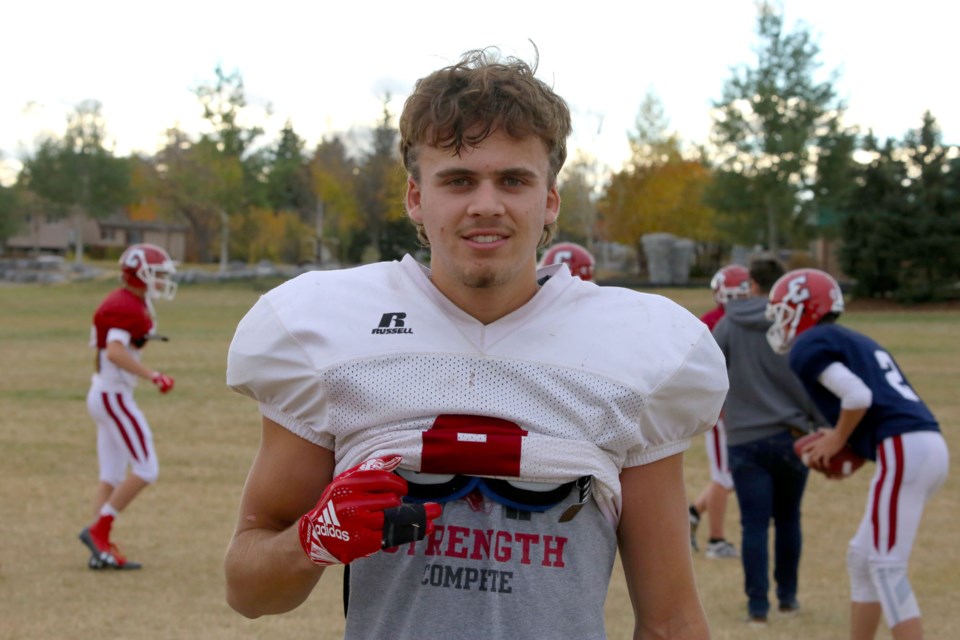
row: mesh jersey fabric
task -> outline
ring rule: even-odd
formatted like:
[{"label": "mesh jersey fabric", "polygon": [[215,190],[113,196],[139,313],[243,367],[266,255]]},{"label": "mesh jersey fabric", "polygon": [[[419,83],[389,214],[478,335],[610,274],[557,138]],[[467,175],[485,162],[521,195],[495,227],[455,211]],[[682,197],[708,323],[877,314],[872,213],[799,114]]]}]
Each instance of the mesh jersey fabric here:
[{"label": "mesh jersey fabric", "polygon": [[[259,402],[262,414],[311,442],[335,451],[338,473],[376,455],[402,454],[403,467],[414,471],[453,473],[560,483],[591,475],[598,508],[612,524],[618,521],[620,505],[619,473],[624,467],[648,463],[684,450],[693,436],[713,427],[728,387],[723,357],[704,323],[667,298],[616,287],[604,287],[572,277],[564,264],[546,267],[537,274],[551,276],[527,305],[486,326],[453,305],[429,281],[429,271],[407,255],[402,261],[378,263],[344,270],[306,273],[263,295],[239,324],[228,353],[227,385]],[[452,429],[440,450],[473,469],[433,468],[428,443],[440,438],[441,421],[467,415],[474,431]],[[507,424],[499,442],[490,427],[476,426],[485,420]]]}]

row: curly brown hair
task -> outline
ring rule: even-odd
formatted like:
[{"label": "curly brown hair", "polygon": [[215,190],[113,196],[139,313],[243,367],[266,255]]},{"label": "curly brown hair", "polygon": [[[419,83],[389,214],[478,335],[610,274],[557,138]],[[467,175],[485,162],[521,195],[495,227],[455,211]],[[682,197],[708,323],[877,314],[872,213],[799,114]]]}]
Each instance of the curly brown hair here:
[{"label": "curly brown hair", "polygon": [[[573,129],[568,104],[542,81],[535,77],[537,62],[531,64],[514,57],[501,58],[499,48],[492,47],[465,52],[458,63],[440,69],[417,81],[412,94],[407,98],[399,120],[400,141],[399,146],[403,166],[414,181],[420,180],[417,149],[419,145],[427,145],[459,154],[464,147],[476,147],[497,130],[502,131],[517,140],[536,135],[547,147],[550,165],[549,186],[553,187],[567,157],[566,141]],[[545,226],[539,248],[549,245],[556,230],[556,222]],[[429,241],[421,224],[414,223],[421,243],[428,248]]]}]

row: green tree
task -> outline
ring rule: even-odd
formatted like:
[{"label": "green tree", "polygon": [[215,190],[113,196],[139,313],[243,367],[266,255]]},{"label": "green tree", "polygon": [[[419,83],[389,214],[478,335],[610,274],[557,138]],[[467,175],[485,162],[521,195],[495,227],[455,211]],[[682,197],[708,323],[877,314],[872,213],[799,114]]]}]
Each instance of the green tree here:
[{"label": "green tree", "polygon": [[[772,252],[784,245],[800,245],[809,235],[818,178],[816,160],[819,150],[831,145],[828,139],[842,131],[840,120],[845,106],[836,97],[831,79],[817,82],[814,76],[819,67],[819,47],[804,27],[785,34],[782,11],[766,1],[759,5],[757,32],[760,40],[756,68],[741,66],[725,84],[720,101],[714,103],[715,112],[711,140],[715,152],[716,172],[721,175],[709,193],[709,202],[734,219],[727,229],[742,234],[736,240],[752,244],[757,235]],[[727,178],[724,173],[739,176]]]},{"label": "green tree", "polygon": [[862,172],[862,168],[854,159],[854,154],[857,148],[858,140],[854,132],[849,130],[836,130],[822,137],[816,160],[816,174],[818,178],[814,186],[815,190],[811,210],[814,215],[812,222],[816,227],[818,236],[832,239],[838,237],[846,213],[850,208],[858,180]]},{"label": "green tree", "polygon": [[[237,212],[242,210],[243,187],[243,168],[239,159],[223,153],[213,139],[205,137],[194,143],[181,131],[174,129],[168,131],[168,141],[155,158],[155,180],[152,193],[166,218],[184,220],[192,230],[190,253],[203,263],[211,261],[217,235],[229,224],[229,211]],[[221,235],[221,241],[227,240],[227,236]]]},{"label": "green tree", "polygon": [[916,302],[955,295],[952,289],[960,277],[960,254],[955,250],[960,242],[960,164],[958,148],[943,146],[939,127],[931,114],[926,112],[920,128],[909,132],[901,144],[889,139],[881,149],[871,135],[864,140],[864,150],[872,155],[872,161],[864,167],[857,189],[852,193],[850,212],[843,229],[844,245],[840,255],[843,269],[854,278],[856,294],[871,297],[892,297],[903,302]]},{"label": "green tree", "polygon": [[383,117],[372,133],[372,143],[370,151],[363,157],[360,168],[360,185],[359,198],[364,225],[369,239],[368,245],[375,249],[375,258],[385,260],[398,258],[404,253],[415,250],[417,245],[416,237],[407,221],[403,204],[406,185],[406,176],[402,169],[398,156],[397,143],[399,132],[392,124],[393,117],[388,108],[390,96],[386,95],[383,101]]},{"label": "green tree", "polygon": [[267,203],[276,211],[287,211],[296,213],[302,220],[311,222],[316,205],[316,197],[313,188],[309,165],[303,151],[305,144],[294,130],[289,120],[281,131],[279,140],[268,152],[268,169],[265,186]]},{"label": "green tree", "polygon": [[227,155],[237,158],[244,158],[251,149],[256,139],[263,134],[263,128],[258,125],[244,125],[243,121],[247,103],[241,74],[237,71],[228,74],[218,65],[214,70],[215,78],[212,83],[203,83],[194,90],[203,108],[203,116],[213,128],[218,148]]},{"label": "green tree", "polygon": [[917,176],[907,184],[913,211],[909,218],[913,232],[904,247],[905,260],[901,295],[909,299],[928,300],[943,296],[946,289],[960,280],[960,252],[956,251],[960,243],[960,194],[957,190],[958,178],[956,171],[959,165],[956,146],[951,150],[943,144],[941,130],[932,114],[927,111],[923,116],[921,127],[907,133],[905,140],[906,163],[911,176]]},{"label": "green tree", "polygon": [[102,218],[112,213],[131,200],[129,164],[126,159],[117,157],[106,146],[106,129],[99,102],[87,101],[79,104],[69,117],[66,131],[62,137],[47,137],[41,141],[33,156],[27,158],[18,181],[24,187],[44,199],[48,205],[45,209],[48,216],[54,218],[73,215],[76,223],[76,262],[83,261],[82,224],[84,217]]},{"label": "green tree", "polygon": [[[322,258],[319,246],[333,246],[334,253],[341,263],[358,263],[362,252],[362,243],[354,243],[353,238],[360,233],[362,226],[358,196],[360,170],[355,161],[350,158],[343,140],[337,135],[318,144],[309,164],[313,190],[317,197],[315,230],[318,244],[315,253],[318,260]],[[360,246],[355,255],[350,253],[350,248],[356,245]]]},{"label": "green tree", "polygon": [[278,211],[266,208],[252,207],[242,215],[233,216],[230,220],[231,230],[230,238],[232,255],[251,263],[264,259],[278,262],[299,263],[312,258],[313,248],[310,244],[310,227],[304,223],[294,211]]},{"label": "green tree", "polygon": [[881,147],[872,134],[868,133],[862,144],[864,150],[870,157],[870,161],[863,165],[856,181],[857,187],[851,195],[850,205],[841,226],[843,242],[839,255],[841,268],[855,280],[854,295],[867,297],[891,295],[898,287],[899,259],[897,255],[899,239],[904,232],[901,216],[895,213],[906,208],[905,193],[901,185],[907,178],[905,165],[897,158],[899,152],[896,144],[890,139]]},{"label": "green tree", "polygon": [[0,184],[0,245],[4,245],[9,238],[19,233],[23,227],[25,222],[25,213],[24,209],[21,205],[21,200],[19,196],[19,190],[15,187],[5,187]]},{"label": "green tree", "polygon": [[561,198],[561,216],[559,220],[559,238],[581,244],[591,250],[596,237],[597,227],[596,183],[598,172],[596,159],[582,154],[579,154],[567,163],[560,178],[559,191]]},{"label": "green tree", "polygon": [[[219,209],[220,255],[221,270],[225,268],[228,261],[229,235],[230,228],[229,217],[233,215],[243,215],[250,207],[266,205],[267,201],[265,176],[269,162],[266,151],[255,147],[255,142],[263,134],[264,128],[258,124],[249,124],[255,118],[250,115],[241,74],[237,71],[228,74],[218,65],[215,69],[214,82],[201,84],[195,91],[203,110],[203,117],[212,125],[213,133],[202,136],[201,143],[208,140],[214,143],[214,150],[223,156],[221,164],[238,163],[241,170],[241,179],[237,189],[238,198],[230,198],[230,206]],[[203,156],[215,162],[209,147],[203,146]]]}]

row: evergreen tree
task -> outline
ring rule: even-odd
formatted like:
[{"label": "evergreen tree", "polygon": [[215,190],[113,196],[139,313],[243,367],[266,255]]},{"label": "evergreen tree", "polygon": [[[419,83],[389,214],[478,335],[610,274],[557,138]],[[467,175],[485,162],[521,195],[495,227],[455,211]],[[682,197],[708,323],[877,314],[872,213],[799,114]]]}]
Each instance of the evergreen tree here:
[{"label": "evergreen tree", "polygon": [[926,113],[920,128],[909,132],[901,144],[889,139],[881,149],[872,136],[867,136],[863,145],[865,151],[873,154],[873,160],[863,169],[858,188],[852,193],[849,217],[843,227],[844,247],[840,255],[843,268],[856,281],[855,294],[869,297],[890,297],[907,303],[956,296],[954,287],[960,276],[960,254],[955,250],[960,243],[960,166],[956,150],[942,145],[940,130],[931,114]]},{"label": "evergreen tree", "polygon": [[863,149],[872,155],[871,161],[862,167],[857,182],[859,186],[852,193],[847,214],[842,224],[843,245],[839,255],[842,268],[855,281],[854,294],[858,296],[891,296],[898,288],[899,270],[898,241],[904,232],[900,218],[895,212],[904,208],[902,183],[906,178],[905,166],[895,158],[896,148],[891,140],[881,147],[871,133],[863,141]]},{"label": "evergreen tree", "polygon": [[782,10],[764,1],[759,7],[757,30],[760,41],[756,66],[736,69],[724,87],[721,100],[717,102],[712,135],[718,179],[708,193],[709,202],[734,219],[727,228],[739,234],[736,240],[752,245],[758,237],[773,252],[785,245],[798,245],[807,239],[814,216],[818,177],[816,159],[820,150],[831,146],[830,137],[841,133],[840,120],[844,107],[836,98],[831,80],[818,81],[813,77],[818,68],[819,47],[804,27],[785,34]]},{"label": "evergreen tree", "polygon": [[4,245],[9,237],[17,235],[24,225],[25,218],[23,209],[20,205],[20,200],[18,192],[14,187],[5,187],[0,184],[0,245]]},{"label": "evergreen tree", "polygon": [[392,115],[387,106],[390,99],[389,95],[384,98],[382,120],[373,131],[372,148],[363,158],[360,168],[360,186],[359,199],[366,230],[369,235],[369,246],[376,251],[367,258],[387,260],[399,258],[406,252],[414,251],[417,246],[416,234],[412,232],[404,207],[404,197],[406,185],[406,178],[398,157],[397,142],[400,133],[392,124]]},{"label": "evergreen tree", "polygon": [[305,142],[295,132],[291,123],[287,122],[282,130],[278,141],[268,154],[269,161],[265,187],[267,202],[275,211],[289,211],[297,213],[304,222],[312,223],[316,205],[316,197],[313,191],[309,165],[303,152]]}]

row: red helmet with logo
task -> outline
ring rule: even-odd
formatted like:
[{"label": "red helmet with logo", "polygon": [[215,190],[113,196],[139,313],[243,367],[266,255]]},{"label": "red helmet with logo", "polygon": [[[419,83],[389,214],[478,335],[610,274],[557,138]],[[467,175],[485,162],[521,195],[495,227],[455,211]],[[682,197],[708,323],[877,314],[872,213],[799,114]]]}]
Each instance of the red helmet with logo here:
[{"label": "red helmet with logo", "polygon": [[767,333],[767,339],[774,351],[781,353],[787,353],[798,335],[817,324],[828,314],[841,314],[844,310],[843,296],[839,285],[835,279],[825,272],[816,269],[804,268],[788,272],[778,279],[770,290],[766,314],[767,318],[773,322]]},{"label": "red helmet with logo", "polygon": [[747,298],[750,294],[749,282],[750,278],[748,268],[737,264],[730,264],[719,269],[711,279],[710,286],[715,300],[719,305],[724,305],[730,300]]},{"label": "red helmet with logo", "polygon": [[147,300],[157,298],[172,300],[176,294],[177,284],[173,279],[176,270],[173,262],[166,250],[156,245],[147,243],[141,243],[132,245],[126,249],[120,257],[121,273],[122,280],[127,284],[134,287],[146,289]]},{"label": "red helmet with logo", "polygon": [[551,246],[544,254],[540,262],[540,266],[545,266],[562,263],[566,263],[572,274],[586,281],[592,281],[595,261],[591,253],[585,248],[575,243],[563,242]]}]

